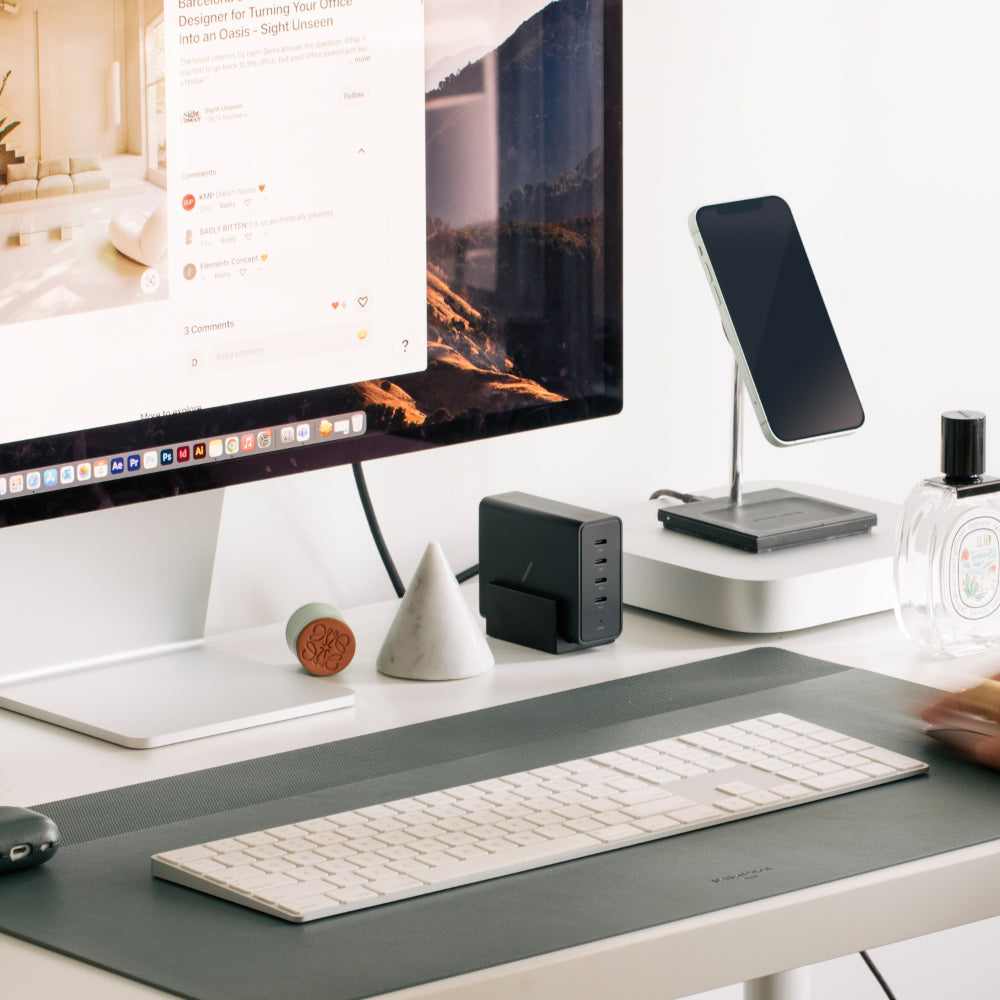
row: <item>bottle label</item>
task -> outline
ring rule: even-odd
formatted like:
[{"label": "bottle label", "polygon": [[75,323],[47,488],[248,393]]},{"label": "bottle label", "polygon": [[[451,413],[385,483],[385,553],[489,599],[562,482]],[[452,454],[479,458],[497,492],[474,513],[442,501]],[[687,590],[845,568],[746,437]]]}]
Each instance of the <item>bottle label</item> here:
[{"label": "bottle label", "polygon": [[949,567],[950,599],[953,610],[961,617],[970,620],[980,620],[993,614],[1000,606],[1000,576],[997,569],[1000,564],[1000,520],[991,516],[979,516],[963,523],[955,531],[951,544]]}]

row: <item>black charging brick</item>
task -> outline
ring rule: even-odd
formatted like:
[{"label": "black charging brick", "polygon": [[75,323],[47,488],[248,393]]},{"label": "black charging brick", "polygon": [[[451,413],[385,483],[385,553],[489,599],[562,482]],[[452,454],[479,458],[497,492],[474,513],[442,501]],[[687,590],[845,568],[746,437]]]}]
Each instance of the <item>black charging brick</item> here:
[{"label": "black charging brick", "polygon": [[488,635],[551,652],[563,652],[612,642],[622,630],[622,527],[619,517],[517,492],[484,498],[480,503],[479,534],[480,613],[485,617]]}]

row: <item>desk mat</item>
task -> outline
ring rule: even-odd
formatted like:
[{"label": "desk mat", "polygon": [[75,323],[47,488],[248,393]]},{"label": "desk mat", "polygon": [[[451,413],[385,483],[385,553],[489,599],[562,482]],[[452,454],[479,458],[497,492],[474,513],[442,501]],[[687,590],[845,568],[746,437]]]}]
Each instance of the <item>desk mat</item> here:
[{"label": "desk mat", "polygon": [[[1000,828],[1000,775],[954,759],[919,732],[911,711],[933,693],[913,684],[771,648],[761,648],[434,721],[35,807],[57,820],[65,840],[52,863],[5,877],[0,885],[0,930],[169,992],[198,1000],[269,1000],[279,994],[354,1000],[525,958],[863,873],[993,839]],[[786,711],[925,760],[932,766],[929,775],[625,849],[297,926],[151,877],[151,853],[542,765],[775,711]]]}]

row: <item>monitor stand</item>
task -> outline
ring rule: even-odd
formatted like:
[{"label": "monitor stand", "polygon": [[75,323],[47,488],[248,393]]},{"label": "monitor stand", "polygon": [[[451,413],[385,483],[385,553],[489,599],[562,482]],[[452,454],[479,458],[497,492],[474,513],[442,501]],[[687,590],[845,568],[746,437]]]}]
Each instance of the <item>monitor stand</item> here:
[{"label": "monitor stand", "polygon": [[335,678],[318,678],[304,672],[291,654],[279,665],[237,655],[205,639],[205,626],[224,491],[217,490],[3,529],[0,533],[0,620],[4,627],[0,673],[0,707],[131,748],[155,747],[353,705],[355,695]]}]

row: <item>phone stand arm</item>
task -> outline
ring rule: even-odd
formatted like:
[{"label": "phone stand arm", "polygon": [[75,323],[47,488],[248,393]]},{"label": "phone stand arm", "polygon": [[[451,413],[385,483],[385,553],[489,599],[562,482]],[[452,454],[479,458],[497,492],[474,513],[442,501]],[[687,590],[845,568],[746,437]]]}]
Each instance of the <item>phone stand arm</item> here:
[{"label": "phone stand arm", "polygon": [[732,453],[730,502],[736,506],[742,502],[742,454],[743,432],[743,384],[738,364],[734,359],[734,381],[732,415]]}]

